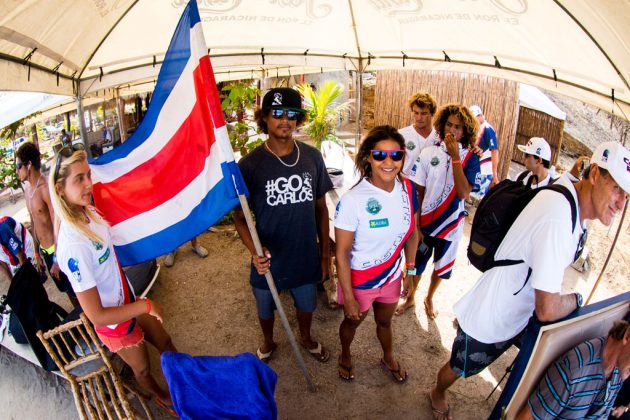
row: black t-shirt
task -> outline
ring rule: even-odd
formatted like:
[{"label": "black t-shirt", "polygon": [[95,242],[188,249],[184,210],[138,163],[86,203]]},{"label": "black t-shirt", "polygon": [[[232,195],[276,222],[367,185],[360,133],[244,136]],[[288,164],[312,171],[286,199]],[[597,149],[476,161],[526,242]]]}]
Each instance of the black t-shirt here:
[{"label": "black t-shirt", "polygon": [[[271,253],[271,270],[276,286],[280,290],[298,287],[305,284],[318,282],[321,278],[321,271],[317,241],[317,228],[315,206],[316,201],[333,188],[322,157],[318,150],[301,142],[297,142],[299,150],[299,160],[295,166],[289,167],[284,165],[262,145],[239,161],[239,166],[250,194],[249,202],[256,219],[256,226],[261,242]],[[269,289],[264,276],[259,276],[252,264],[250,278],[251,286],[262,289]],[[285,164],[293,164],[298,159],[298,150],[294,149],[292,153],[280,158]]]}]

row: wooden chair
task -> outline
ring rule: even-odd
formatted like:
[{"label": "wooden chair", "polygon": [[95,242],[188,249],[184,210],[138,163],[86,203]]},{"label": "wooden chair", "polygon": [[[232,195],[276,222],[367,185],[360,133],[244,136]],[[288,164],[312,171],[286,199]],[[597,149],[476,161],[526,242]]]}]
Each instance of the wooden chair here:
[{"label": "wooden chair", "polygon": [[110,359],[98,338],[85,314],[81,314],[78,320],[69,322],[44,333],[40,330],[37,335],[65,378],[70,382],[76,406],[81,419],[134,419],[138,417],[138,412],[129,404],[129,399],[136,397],[149,420],[153,418],[146,404],[145,398],[121,380],[113,367]]}]

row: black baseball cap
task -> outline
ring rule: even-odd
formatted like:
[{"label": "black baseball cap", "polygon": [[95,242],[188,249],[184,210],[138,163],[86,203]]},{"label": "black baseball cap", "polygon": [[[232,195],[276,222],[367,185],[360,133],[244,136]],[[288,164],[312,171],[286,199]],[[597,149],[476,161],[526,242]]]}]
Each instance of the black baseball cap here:
[{"label": "black baseball cap", "polygon": [[283,87],[281,88],[273,88],[267,92],[263,98],[262,105],[262,109],[266,111],[272,108],[286,108],[298,111],[305,111],[302,107],[302,99],[300,94],[295,89]]}]

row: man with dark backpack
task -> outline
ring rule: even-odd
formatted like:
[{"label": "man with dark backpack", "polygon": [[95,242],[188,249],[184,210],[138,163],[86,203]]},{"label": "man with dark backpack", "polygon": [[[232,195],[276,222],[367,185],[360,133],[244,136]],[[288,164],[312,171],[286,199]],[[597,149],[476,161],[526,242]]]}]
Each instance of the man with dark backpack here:
[{"label": "man with dark backpack", "polygon": [[[592,157],[591,163],[580,182],[573,184],[566,175],[557,180],[553,186],[531,191],[534,195],[511,223],[495,252],[491,252],[492,261],[484,260],[486,267],[479,280],[454,306],[458,327],[450,359],[438,372],[437,382],[430,394],[434,416],[438,418],[451,418],[450,408],[446,400],[446,390],[460,377],[473,376],[488,366],[513,344],[518,344],[532,313],[541,321],[549,322],[561,319],[583,304],[580,293],[561,294],[564,269],[580,255],[584,220],[598,219],[605,225],[610,225],[614,216],[623,209],[630,190],[630,152],[617,142],[607,142],[599,145]],[[566,195],[555,189],[559,187],[568,190],[577,214],[575,226],[573,226],[572,206]]]},{"label": "man with dark backpack", "polygon": [[541,137],[532,137],[526,145],[517,145],[518,149],[525,154],[524,164],[527,170],[519,174],[516,180],[527,185],[531,185],[531,188],[538,188],[552,184],[555,180],[550,170],[551,166],[550,162],[551,158],[551,148],[545,139]]}]

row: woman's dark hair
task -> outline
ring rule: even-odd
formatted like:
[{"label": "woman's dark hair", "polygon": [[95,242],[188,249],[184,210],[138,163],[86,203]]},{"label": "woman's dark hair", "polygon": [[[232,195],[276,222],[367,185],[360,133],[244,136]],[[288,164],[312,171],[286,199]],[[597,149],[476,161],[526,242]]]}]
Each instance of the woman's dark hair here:
[{"label": "woman's dark hair", "polygon": [[[393,140],[398,144],[401,150],[405,150],[405,144],[403,136],[397,131],[397,129],[389,125],[374,126],[364,138],[360,145],[355,161],[355,166],[361,175],[361,179],[365,177],[369,178],[372,174],[371,164],[368,160],[371,152],[377,143],[384,140]],[[402,182],[402,177],[399,171],[397,175]],[[403,157],[402,163],[404,167],[405,156]]]},{"label": "woman's dark hair", "polygon": [[[256,122],[258,127],[264,134],[268,134],[268,129],[266,121],[264,120],[269,114],[272,108],[265,109],[257,108],[254,114],[254,119]],[[298,128],[305,120],[307,116],[305,112],[299,112],[297,119],[297,124]]]},{"label": "woman's dark hair", "polygon": [[476,142],[477,132],[479,128],[479,124],[477,120],[473,115],[468,108],[460,104],[450,103],[439,108],[434,118],[434,127],[441,140],[444,140],[445,136],[445,128],[448,117],[454,115],[459,118],[464,128],[462,137],[460,141],[463,147],[472,150]]},{"label": "woman's dark hair", "polygon": [[624,337],[630,325],[627,321],[623,320],[619,320],[621,321],[616,321],[613,326],[610,330],[608,336],[611,337],[616,340],[619,341],[623,340]]},{"label": "woman's dark hair", "polygon": [[35,144],[31,142],[27,142],[20,146],[16,153],[16,157],[20,159],[23,164],[30,163],[36,170],[40,170],[41,166],[41,156],[40,152]]}]

